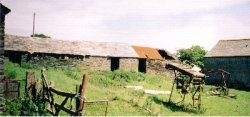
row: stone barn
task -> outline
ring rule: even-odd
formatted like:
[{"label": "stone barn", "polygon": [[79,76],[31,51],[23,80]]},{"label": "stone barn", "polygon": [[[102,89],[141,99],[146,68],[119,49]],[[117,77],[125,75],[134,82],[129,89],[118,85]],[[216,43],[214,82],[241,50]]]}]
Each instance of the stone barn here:
[{"label": "stone barn", "polygon": [[169,69],[168,71],[165,67],[167,60],[173,60],[174,58],[169,52],[163,49],[159,49],[147,47],[137,46],[132,46],[138,55],[139,56],[138,61],[139,62],[138,66],[138,70],[139,72],[143,72],[148,74],[161,75],[169,75]]},{"label": "stone barn", "polygon": [[[226,71],[230,72],[230,76],[226,77],[226,82],[228,82],[230,88],[231,87],[238,88],[242,88],[250,90],[250,39],[241,39],[237,40],[220,40],[207,54],[204,59],[205,69],[223,69]],[[206,83],[210,84],[214,84],[218,82],[220,77],[219,74],[213,73],[208,73],[210,74],[206,74],[210,77],[206,78]]]},{"label": "stone barn", "polygon": [[3,77],[3,67],[4,51],[4,40],[5,30],[4,32],[5,28],[5,15],[7,15],[10,11],[10,9],[9,9],[0,3],[0,81]]},{"label": "stone barn", "polygon": [[138,56],[131,46],[125,43],[98,42],[84,41],[68,41],[62,40],[50,39],[31,37],[22,36],[6,35],[5,44],[6,44],[5,49],[5,56],[11,61],[21,64],[24,62],[29,62],[35,64],[37,63],[52,66],[58,67],[63,66],[79,66],[84,69],[101,70],[117,70],[117,69],[137,71],[138,67]]}]

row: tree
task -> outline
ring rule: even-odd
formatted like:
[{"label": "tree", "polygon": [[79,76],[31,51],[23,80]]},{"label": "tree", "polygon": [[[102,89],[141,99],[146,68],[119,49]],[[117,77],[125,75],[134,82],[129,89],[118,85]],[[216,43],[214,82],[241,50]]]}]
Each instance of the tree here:
[{"label": "tree", "polygon": [[202,47],[198,45],[194,45],[190,48],[184,49],[180,49],[177,51],[177,55],[178,59],[182,62],[184,62],[190,65],[194,64],[202,68],[204,67],[204,61],[203,63],[204,57],[207,51]]},{"label": "tree", "polygon": [[44,38],[51,38],[51,37],[44,34],[33,34],[35,35],[31,35],[31,37],[35,37]]}]

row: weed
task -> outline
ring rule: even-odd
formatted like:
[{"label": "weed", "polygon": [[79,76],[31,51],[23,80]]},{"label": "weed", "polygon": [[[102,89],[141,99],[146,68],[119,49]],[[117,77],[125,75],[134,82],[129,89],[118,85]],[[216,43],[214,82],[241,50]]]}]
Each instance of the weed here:
[{"label": "weed", "polygon": [[26,62],[22,62],[21,67],[25,69],[35,69],[38,68],[33,65],[33,64]]},{"label": "weed", "polygon": [[17,116],[21,114],[21,111],[22,103],[20,99],[12,99],[10,100],[6,99],[5,102],[5,106],[6,104],[4,111],[3,110],[3,115],[8,115]]},{"label": "weed", "polygon": [[119,100],[121,99],[117,96],[114,96],[111,100],[114,101]]},{"label": "weed", "polygon": [[149,96],[146,100],[144,104],[143,103],[143,108],[147,109],[145,110],[150,110],[151,112],[152,100],[151,96]]},{"label": "weed", "polygon": [[3,115],[21,116],[34,116],[43,115],[47,115],[47,114],[44,103],[40,100],[41,99],[35,98],[31,99],[27,97],[25,98],[17,98],[6,100],[5,105],[6,103],[5,109]]},{"label": "weed", "polygon": [[63,68],[64,73],[69,77],[75,79],[76,80],[81,78],[81,74],[80,76],[79,71],[77,68],[73,68],[67,67],[68,68]]},{"label": "weed", "polygon": [[[202,96],[202,104],[199,111],[197,108],[194,108],[187,104],[184,104],[180,106],[173,103],[167,104],[164,100],[168,99],[169,95],[153,95],[146,94],[141,90],[124,89],[124,88],[120,86],[129,85],[140,85],[144,87],[144,89],[165,90],[171,90],[173,80],[166,77],[158,76],[152,76],[141,73],[125,71],[118,70],[113,72],[111,71],[81,71],[77,69],[70,67],[62,69],[63,68],[54,68],[50,67],[46,72],[46,77],[48,81],[54,81],[56,88],[69,92],[75,92],[75,85],[81,83],[81,78],[74,78],[75,75],[74,72],[78,74],[78,76],[82,76],[83,72],[88,74],[89,79],[88,82],[86,92],[87,101],[97,100],[101,100],[106,96],[110,101],[108,107],[108,115],[112,116],[123,115],[132,115],[137,116],[144,115],[172,115],[177,116],[190,115],[188,116],[197,115],[205,116],[224,115],[250,115],[249,106],[250,92],[246,91],[242,91],[233,89],[229,91],[234,94],[237,94],[237,98],[235,99],[212,96],[208,93],[207,93],[212,86],[206,85],[204,88],[204,92]],[[17,64],[12,63],[6,60],[4,64],[4,69],[5,75],[10,75],[16,79],[23,80],[27,71],[33,71],[37,73],[38,79],[40,76],[40,68],[36,68],[28,65],[22,67]],[[99,103],[95,105],[87,104],[85,106],[86,116],[91,115],[104,115],[105,108],[104,104]],[[9,113],[13,113],[8,115],[20,115],[22,110],[20,106],[30,103],[32,105],[37,102],[29,102],[27,99],[26,102],[22,104],[23,98],[20,103],[16,104],[9,104],[12,102],[19,101],[17,100],[10,101],[5,104],[9,106]],[[173,101],[177,101],[180,98],[176,91],[171,98]],[[39,110],[38,106],[26,106],[26,110]],[[21,95],[23,95],[25,87],[25,83],[21,83]],[[58,98],[58,96],[55,96],[55,101],[59,102],[63,101],[63,98]],[[66,69],[70,69],[71,72],[67,73]],[[65,113],[61,113],[60,111],[60,115],[68,115]],[[26,113],[31,113],[31,111],[26,111]]]},{"label": "weed", "polygon": [[9,77],[13,79],[15,79],[17,75],[16,69],[11,69],[13,70],[10,70],[7,72],[4,73]]},{"label": "weed", "polygon": [[124,82],[139,81],[144,81],[146,77],[144,74],[138,72],[130,71],[116,70],[113,72],[112,79],[120,79],[126,81]]}]

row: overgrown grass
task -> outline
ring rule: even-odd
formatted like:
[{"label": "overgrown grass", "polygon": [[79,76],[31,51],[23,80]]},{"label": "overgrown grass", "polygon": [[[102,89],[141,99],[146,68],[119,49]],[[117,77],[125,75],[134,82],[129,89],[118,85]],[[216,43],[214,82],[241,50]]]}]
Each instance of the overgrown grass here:
[{"label": "overgrown grass", "polygon": [[[218,97],[209,95],[209,90],[212,86],[205,86],[204,92],[202,96],[202,112],[199,112],[192,108],[189,103],[190,97],[187,98],[182,106],[177,106],[173,104],[167,104],[168,98],[169,100],[169,95],[153,95],[145,94],[143,90],[126,89],[124,86],[129,85],[139,85],[144,87],[144,89],[162,90],[166,90],[170,91],[172,84],[172,79],[161,76],[151,76],[141,73],[124,71],[118,70],[113,72],[111,71],[83,71],[77,68],[47,68],[46,74],[47,80],[55,82],[55,87],[61,90],[69,92],[75,92],[75,88],[76,84],[80,84],[83,74],[87,74],[89,78],[86,91],[86,95],[87,101],[107,99],[109,100],[108,111],[108,115],[112,116],[115,115],[147,116],[150,115],[175,115],[173,116],[185,115],[250,115],[250,92],[231,89],[230,92],[238,95],[236,99],[222,97]],[[40,78],[40,73],[41,67],[34,67],[28,64],[20,66],[7,61],[5,61],[4,68],[5,74],[14,79],[25,80],[25,72],[29,71],[33,71],[37,73],[37,77]],[[104,115],[105,109],[105,103],[99,103],[95,104],[85,104],[85,115]],[[173,102],[177,102],[181,99],[176,90],[174,90],[173,97]],[[55,96],[57,102],[60,102],[64,99],[57,96]],[[24,94],[24,84],[25,83],[21,84],[22,89],[21,93]],[[62,112],[61,115],[68,115]],[[71,104],[67,104],[68,106]]]}]

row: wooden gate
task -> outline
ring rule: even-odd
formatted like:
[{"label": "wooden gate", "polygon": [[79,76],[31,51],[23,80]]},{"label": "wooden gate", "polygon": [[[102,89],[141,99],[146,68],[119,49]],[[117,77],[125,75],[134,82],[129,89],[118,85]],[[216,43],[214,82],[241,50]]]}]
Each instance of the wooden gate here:
[{"label": "wooden gate", "polygon": [[[42,98],[46,104],[47,111],[54,116],[58,116],[61,110],[69,114],[70,115],[77,116],[81,116],[85,114],[83,112],[84,108],[84,104],[87,103],[91,103],[106,102],[105,117],[107,114],[107,112],[108,100],[90,101],[86,101],[85,94],[88,77],[85,75],[83,75],[82,81],[80,85],[76,85],[76,91],[75,93],[67,92],[60,90],[54,87],[55,85],[55,83],[48,83],[48,82],[45,75],[45,71],[43,68],[41,72],[42,87],[42,91],[40,91],[42,95]],[[27,81],[26,90],[27,96],[32,96],[37,95],[38,90],[37,87],[39,87],[40,83],[38,82],[37,81],[35,77],[36,75],[33,73],[27,73],[26,76]],[[64,98],[62,102],[58,104],[58,100],[55,100],[55,96],[59,96],[62,98]],[[73,108],[73,102],[75,102],[75,106]]]}]

